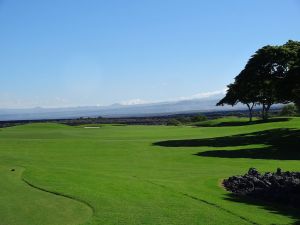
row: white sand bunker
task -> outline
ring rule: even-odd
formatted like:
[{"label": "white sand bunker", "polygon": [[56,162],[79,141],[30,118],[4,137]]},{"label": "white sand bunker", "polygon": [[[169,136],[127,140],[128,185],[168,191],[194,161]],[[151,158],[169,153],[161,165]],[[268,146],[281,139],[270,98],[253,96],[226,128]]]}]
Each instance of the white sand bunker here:
[{"label": "white sand bunker", "polygon": [[87,127],[89,126],[83,128],[90,129],[96,129],[101,127]]}]

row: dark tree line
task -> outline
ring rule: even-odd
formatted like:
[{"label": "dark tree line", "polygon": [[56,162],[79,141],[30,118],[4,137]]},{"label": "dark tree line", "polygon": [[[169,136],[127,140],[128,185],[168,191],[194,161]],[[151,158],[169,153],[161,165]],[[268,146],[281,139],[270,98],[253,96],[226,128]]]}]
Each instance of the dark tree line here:
[{"label": "dark tree line", "polygon": [[234,106],[238,103],[245,104],[248,108],[250,121],[252,121],[252,111],[255,106],[261,106],[262,119],[267,119],[270,108],[274,104],[283,103],[283,104],[292,102],[299,106],[300,106],[300,42],[291,40],[280,46],[274,46],[268,45],[261,48],[250,58],[245,67],[235,78],[234,82],[228,85],[226,96],[217,103],[218,106],[226,104]]}]

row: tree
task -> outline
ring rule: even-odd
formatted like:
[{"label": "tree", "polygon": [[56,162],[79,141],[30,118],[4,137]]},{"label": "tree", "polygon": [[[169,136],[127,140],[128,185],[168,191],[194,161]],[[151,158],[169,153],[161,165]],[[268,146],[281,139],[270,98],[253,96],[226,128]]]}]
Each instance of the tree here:
[{"label": "tree", "polygon": [[289,105],[285,105],[281,110],[280,115],[283,116],[292,116],[296,115],[297,107],[293,104],[287,104]]},{"label": "tree", "polygon": [[208,120],[206,119],[208,118],[204,115],[200,114],[199,115],[193,116],[191,119],[192,122],[200,122]]},{"label": "tree", "polygon": [[300,42],[290,41],[284,45],[284,46],[289,49],[292,53],[290,69],[288,72],[287,77],[285,80],[283,85],[279,89],[281,98],[287,102],[294,102],[298,107],[299,110],[300,108]]},{"label": "tree", "polygon": [[249,113],[249,117],[250,123],[252,120],[252,116],[253,118],[252,112],[255,105],[259,104],[259,100],[257,96],[257,86],[255,82],[253,82],[252,77],[248,74],[247,70],[243,70],[236,78],[236,81],[238,88],[237,90],[239,94],[239,101],[247,106]]},{"label": "tree", "polygon": [[235,77],[235,83],[228,85],[228,90],[226,96],[216,105],[221,105],[228,104],[233,106],[239,102],[247,105],[249,112],[250,122],[252,118],[252,110],[255,105],[261,105],[262,109],[262,118],[267,120],[269,111],[272,105],[276,103],[284,103],[288,102],[288,97],[282,97],[283,87],[284,82],[287,78],[290,69],[295,59],[295,53],[298,48],[299,42],[290,41],[282,46],[273,46],[267,45],[256,51],[254,55],[250,58],[245,67],[237,77]]},{"label": "tree", "polygon": [[282,46],[271,46],[267,45],[260,49],[253,55],[245,66],[246,76],[251,77],[250,79],[255,85],[256,101],[257,99],[258,104],[262,106],[262,119],[268,119],[268,113],[272,105],[276,103],[284,103],[278,92],[278,87],[282,86],[283,79],[286,77],[290,67],[291,53],[290,49]]},{"label": "tree", "polygon": [[[286,92],[287,92],[284,96],[284,98],[288,101],[294,102],[297,106],[299,110],[300,108],[300,59],[295,63],[289,72],[289,74],[286,83],[285,82]],[[300,57],[300,52],[299,55]]]},{"label": "tree", "polygon": [[222,106],[226,104],[233,106],[237,104],[239,101],[239,99],[237,87],[236,83],[232,83],[234,84],[229,84],[227,87],[227,92],[224,98],[220,100],[217,104],[217,106]]},{"label": "tree", "polygon": [[181,124],[182,123],[178,120],[174,118],[173,118],[167,121],[167,123],[168,126],[180,126]]},{"label": "tree", "polygon": [[253,116],[253,114],[252,114],[254,106],[257,104],[257,100],[255,94],[256,93],[252,82],[247,78],[249,78],[246,74],[244,70],[235,78],[235,82],[227,86],[228,88],[227,92],[225,97],[218,102],[217,105],[218,106],[226,104],[233,106],[240,102],[241,103],[246,105],[248,109],[249,113],[249,120],[251,123]]}]

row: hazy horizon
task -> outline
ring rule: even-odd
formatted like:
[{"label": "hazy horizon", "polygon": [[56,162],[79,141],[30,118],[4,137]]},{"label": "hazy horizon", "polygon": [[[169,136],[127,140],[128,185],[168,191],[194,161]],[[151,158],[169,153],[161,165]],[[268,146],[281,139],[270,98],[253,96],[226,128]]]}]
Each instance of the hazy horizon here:
[{"label": "hazy horizon", "polygon": [[2,109],[25,109],[42,108],[49,109],[62,108],[66,108],[87,107],[107,107],[116,105],[125,106],[150,105],[149,104],[171,103],[174,103],[183,101],[196,100],[217,100],[223,97],[224,96],[227,89],[225,88],[226,89],[210,92],[198,93],[191,96],[183,96],[176,99],[169,99],[153,101],[146,101],[139,99],[131,99],[126,101],[118,102],[110,103],[112,104],[102,105],[97,104],[91,105],[74,105],[52,106],[42,106],[38,105],[19,107],[21,106],[11,107],[0,107],[0,111]]}]

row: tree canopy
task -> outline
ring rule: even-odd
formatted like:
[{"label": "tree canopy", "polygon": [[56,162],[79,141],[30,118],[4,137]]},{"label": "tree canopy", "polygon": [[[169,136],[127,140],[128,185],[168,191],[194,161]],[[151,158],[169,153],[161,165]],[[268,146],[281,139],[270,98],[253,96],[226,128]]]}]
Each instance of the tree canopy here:
[{"label": "tree canopy", "polygon": [[258,49],[255,53],[249,60],[242,71],[235,78],[234,83],[228,85],[227,95],[216,104],[221,105],[227,104],[233,106],[239,103],[247,105],[249,112],[249,117],[252,121],[252,111],[254,106],[259,105],[262,110],[261,112],[263,119],[267,119],[270,108],[273,104],[279,103],[298,102],[300,106],[300,76],[299,72],[300,64],[300,42],[294,41],[288,41],[287,43],[281,46],[274,46],[268,45]]}]

